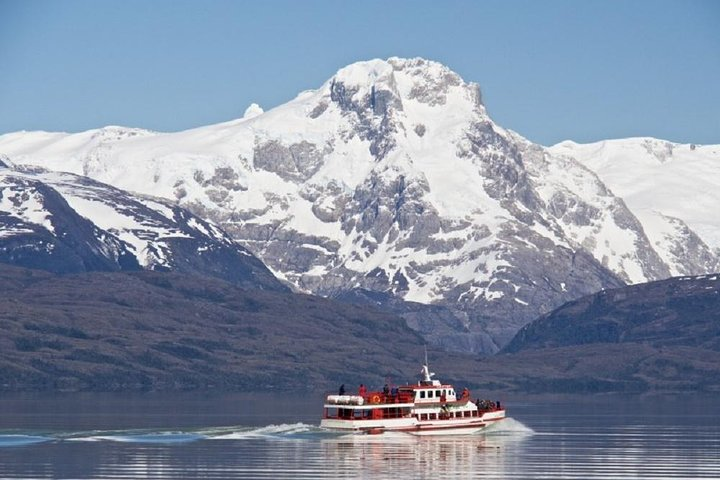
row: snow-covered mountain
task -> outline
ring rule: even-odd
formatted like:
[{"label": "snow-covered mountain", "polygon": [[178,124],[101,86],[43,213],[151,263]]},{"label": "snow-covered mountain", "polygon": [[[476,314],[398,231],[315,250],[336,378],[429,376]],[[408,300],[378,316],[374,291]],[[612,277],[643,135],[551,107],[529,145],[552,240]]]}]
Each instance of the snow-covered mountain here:
[{"label": "snow-covered mountain", "polygon": [[170,270],[218,277],[244,286],[281,291],[286,289],[259,260],[215,226],[167,200],[134,195],[88,178],[68,173],[48,171],[38,167],[17,167],[0,158],[0,262],[63,273],[90,271]]},{"label": "snow-covered mountain", "polygon": [[443,65],[426,60],[393,58],[356,63],[344,68],[316,90],[303,92],[292,101],[266,112],[255,105],[242,119],[176,133],[159,133],[113,126],[76,134],[21,132],[0,136],[0,151],[16,162],[82,174],[127,190],[168,198],[221,225],[232,237],[262,259],[277,275],[305,291],[336,297],[362,291],[383,293],[372,301],[391,298],[443,307],[444,325],[454,325],[452,335],[430,318],[405,315],[409,323],[436,343],[467,350],[492,352],[508,341],[519,327],[560,304],[604,288],[664,278],[676,270],[696,271],[717,258],[701,240],[683,243],[686,253],[669,261],[663,249],[656,246],[636,216],[589,168],[571,156],[541,147],[495,124],[486,112],[478,85],[466,82]]},{"label": "snow-covered mountain", "polygon": [[702,145],[680,144],[652,138],[631,138],[583,144],[566,141],[549,148],[553,154],[571,157],[594,171],[615,194],[621,197],[641,223],[653,246],[669,268],[672,276],[693,275],[720,271],[720,216],[717,209],[720,204],[720,145]]}]

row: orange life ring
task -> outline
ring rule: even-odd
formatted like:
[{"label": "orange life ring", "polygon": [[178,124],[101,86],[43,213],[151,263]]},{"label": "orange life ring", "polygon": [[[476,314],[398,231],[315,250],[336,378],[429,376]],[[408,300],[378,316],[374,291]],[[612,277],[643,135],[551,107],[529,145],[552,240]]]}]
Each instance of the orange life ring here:
[{"label": "orange life ring", "polygon": [[377,393],[370,398],[370,402],[374,404],[376,404],[380,403],[380,397]]}]

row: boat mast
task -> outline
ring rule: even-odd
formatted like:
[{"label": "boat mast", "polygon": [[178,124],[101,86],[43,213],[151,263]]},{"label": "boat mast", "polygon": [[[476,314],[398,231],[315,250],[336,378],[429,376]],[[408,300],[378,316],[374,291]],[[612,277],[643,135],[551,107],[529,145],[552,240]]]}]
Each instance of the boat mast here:
[{"label": "boat mast", "polygon": [[423,375],[423,383],[428,384],[432,384],[432,376],[436,375],[435,374],[430,372],[429,369],[427,351],[427,347],[425,344],[425,361],[422,369],[421,372]]}]

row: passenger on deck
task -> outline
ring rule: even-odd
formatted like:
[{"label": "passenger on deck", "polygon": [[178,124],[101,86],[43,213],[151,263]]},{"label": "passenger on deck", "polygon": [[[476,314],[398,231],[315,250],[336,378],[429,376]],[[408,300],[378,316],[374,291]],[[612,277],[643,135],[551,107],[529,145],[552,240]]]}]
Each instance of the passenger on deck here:
[{"label": "passenger on deck", "polygon": [[339,394],[340,396],[345,395],[345,386],[346,385],[342,384],[339,389]]},{"label": "passenger on deck", "polygon": [[462,396],[463,399],[468,398],[470,397],[470,393],[468,388],[466,387],[463,389]]},{"label": "passenger on deck", "polygon": [[358,389],[358,395],[362,397],[365,397],[367,393],[367,390],[364,384],[360,384],[359,388]]},{"label": "passenger on deck", "polygon": [[389,387],[386,383],[383,388],[383,393],[385,396],[389,395]]}]

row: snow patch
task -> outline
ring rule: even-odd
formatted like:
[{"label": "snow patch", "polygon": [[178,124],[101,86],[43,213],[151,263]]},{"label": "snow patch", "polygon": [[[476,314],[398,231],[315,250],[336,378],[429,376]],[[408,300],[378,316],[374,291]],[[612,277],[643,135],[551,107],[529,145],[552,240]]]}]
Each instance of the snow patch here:
[{"label": "snow patch", "polygon": [[251,119],[263,114],[264,110],[256,103],[252,103],[252,104],[248,106],[243,115],[243,119]]}]

